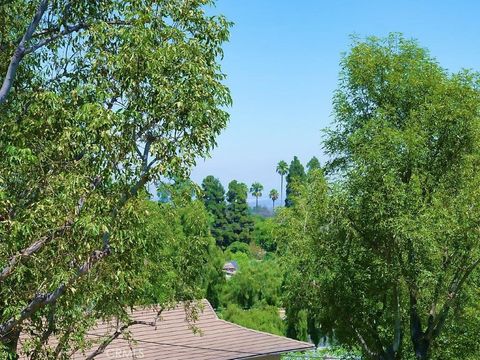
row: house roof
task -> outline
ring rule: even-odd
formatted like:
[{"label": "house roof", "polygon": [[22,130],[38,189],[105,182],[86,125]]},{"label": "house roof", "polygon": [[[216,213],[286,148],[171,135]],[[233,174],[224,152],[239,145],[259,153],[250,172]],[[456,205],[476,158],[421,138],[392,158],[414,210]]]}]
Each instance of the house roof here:
[{"label": "house roof", "polygon": [[237,261],[229,261],[224,264],[224,268],[228,268],[226,267],[238,269],[238,265]]},{"label": "house roof", "polygon": [[[312,344],[245,328],[241,326],[219,319],[208,301],[203,300],[203,309],[194,325],[198,332],[194,333],[190,324],[187,320],[183,305],[179,305],[174,309],[162,312],[160,320],[154,326],[142,324],[129,327],[130,337],[134,339],[133,343],[121,337],[117,338],[108,346],[103,354],[98,355],[95,359],[128,358],[132,358],[132,354],[143,359],[186,360],[225,360],[254,358],[262,355],[277,354],[285,352],[306,350],[313,348]],[[152,308],[135,309],[131,315],[133,320],[147,322],[151,322],[157,317],[157,311]],[[90,337],[103,339],[100,337],[115,332],[115,325],[103,323],[90,332]],[[73,359],[83,359],[94,351],[99,345],[82,354],[76,354]]]}]

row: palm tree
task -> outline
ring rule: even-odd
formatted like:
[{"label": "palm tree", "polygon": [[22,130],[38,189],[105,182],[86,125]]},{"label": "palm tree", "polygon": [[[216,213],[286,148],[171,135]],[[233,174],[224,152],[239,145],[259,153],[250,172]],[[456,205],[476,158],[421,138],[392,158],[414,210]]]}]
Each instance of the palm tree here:
[{"label": "palm tree", "polygon": [[278,191],[276,189],[272,189],[269,194],[270,199],[271,199],[273,204],[272,205],[272,209],[276,208],[275,207],[275,201],[278,199],[279,195]]},{"label": "palm tree", "polygon": [[286,162],[282,160],[277,164],[276,171],[281,177],[281,187],[280,196],[281,200],[280,202],[282,205],[283,201],[283,183],[284,177],[288,172],[289,167],[287,163]]},{"label": "palm tree", "polygon": [[262,197],[262,192],[264,188],[263,185],[258,182],[255,182],[251,185],[250,192],[256,199],[256,208],[258,211],[258,199],[261,195]]}]

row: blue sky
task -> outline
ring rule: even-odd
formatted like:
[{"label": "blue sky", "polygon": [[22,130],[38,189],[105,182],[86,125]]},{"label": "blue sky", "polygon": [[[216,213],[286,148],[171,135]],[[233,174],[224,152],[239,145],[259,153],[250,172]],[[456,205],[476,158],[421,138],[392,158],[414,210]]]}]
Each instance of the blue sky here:
[{"label": "blue sky", "polygon": [[391,32],[402,32],[406,37],[417,39],[421,45],[427,48],[443,67],[455,72],[462,68],[480,69],[480,26],[478,22],[480,1],[442,1],[410,0],[406,1],[340,0],[218,0],[213,13],[221,13],[234,22],[229,43],[225,45],[225,57],[222,64],[233,99],[233,105],[229,110],[231,118],[228,128],[218,137],[218,146],[207,160],[200,159],[192,174],[192,179],[199,183],[206,176],[211,174],[219,178],[225,186],[234,178],[249,185],[256,180],[265,186],[264,199],[272,188],[280,189],[280,178],[275,172],[276,163],[282,159],[290,162],[295,154],[305,163],[315,154],[324,163],[321,144],[322,130],[332,122],[332,94],[336,87],[341,53],[349,49],[351,34],[363,37],[373,35],[381,37]]}]

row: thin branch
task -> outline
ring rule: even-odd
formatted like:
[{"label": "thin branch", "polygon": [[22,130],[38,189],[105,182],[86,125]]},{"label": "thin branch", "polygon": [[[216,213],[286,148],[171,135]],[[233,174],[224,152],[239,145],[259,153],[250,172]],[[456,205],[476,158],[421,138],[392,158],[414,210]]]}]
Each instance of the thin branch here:
[{"label": "thin branch", "polygon": [[368,345],[363,337],[360,333],[357,328],[356,329],[352,323],[351,326],[360,342],[362,346],[368,355],[372,357],[376,357],[378,354],[370,349]]},{"label": "thin branch", "polygon": [[[53,303],[65,293],[71,285],[75,283],[81,277],[89,272],[97,262],[110,255],[111,251],[109,244],[109,233],[103,233],[103,240],[104,244],[102,250],[98,250],[92,253],[82,266],[79,267],[76,275],[75,275],[65,283],[62,284],[53,291],[45,294],[37,294],[29,304],[21,311],[19,315],[11,317],[11,318],[2,324],[0,324],[0,339],[4,338],[13,330],[20,325],[27,319],[31,317],[34,313],[45,306]],[[139,189],[145,185],[148,182],[150,173],[151,166],[150,165],[140,178],[121,199],[117,207],[112,213],[113,214],[120,208],[124,206],[128,200],[128,199],[137,195]],[[153,166],[153,161],[151,163]]]},{"label": "thin branch", "polygon": [[149,322],[143,321],[138,321],[134,320],[136,321],[131,321],[117,329],[115,332],[106,338],[98,348],[92,353],[88,356],[87,356],[85,360],[91,360],[95,358],[97,356],[103,353],[109,344],[120,336],[126,330],[130,327],[136,325],[156,326],[156,321]]},{"label": "thin branch", "polygon": [[39,24],[48,6],[48,0],[41,0],[33,19],[19,43],[15,50],[8,67],[6,75],[0,89],[0,105],[4,103],[10,91],[13,84],[18,67],[20,63],[25,55],[26,46]]},{"label": "thin branch", "polygon": [[94,251],[84,263],[83,265],[78,268],[77,273],[67,282],[62,284],[53,291],[49,293],[37,294],[29,304],[22,310],[18,316],[12,317],[1,325],[0,326],[0,339],[5,337],[13,330],[23,323],[27,319],[31,317],[35,312],[47,305],[52,304],[66,292],[71,285],[81,277],[89,272],[97,262],[106,257],[111,253],[110,248]]},{"label": "thin branch", "polygon": [[63,30],[55,34],[48,38],[41,40],[34,45],[26,49],[25,49],[24,53],[25,55],[34,52],[40,48],[47,45],[52,42],[59,38],[72,33],[81,30],[86,29],[90,26],[89,25],[85,23],[80,23],[72,26],[68,26]]},{"label": "thin branch", "polygon": [[73,220],[67,220],[64,224],[55,230],[50,234],[42,237],[33,243],[28,247],[20,251],[18,254],[11,257],[8,263],[2,270],[0,273],[0,282],[2,282],[12,274],[14,269],[22,260],[31,256],[40,251],[44,246],[46,244],[56,237],[64,235],[65,232],[73,226]]},{"label": "thin branch", "polygon": [[472,272],[479,266],[480,262],[480,257],[466,268],[462,276],[452,283],[451,288],[450,286],[448,297],[442,308],[442,309],[437,317],[436,321],[431,325],[427,331],[427,336],[431,339],[435,339],[440,333],[443,327],[449,312],[452,306],[454,301],[460,292],[463,285],[466,281]]},{"label": "thin branch", "polygon": [[57,359],[63,350],[63,349],[67,343],[71,334],[73,331],[73,326],[72,326],[65,332],[64,332],[59,341],[56,347],[53,355],[53,359]]},{"label": "thin branch", "polygon": [[[74,219],[79,216],[83,208],[88,194],[82,196],[79,200],[74,210],[74,215],[58,228],[49,234],[42,237],[26,248],[22,250],[16,255],[12,256],[7,264],[0,273],[0,283],[2,282],[11,275],[15,267],[24,259],[30,257],[38,252],[48,243],[57,237],[62,236],[70,229],[71,229],[75,222]],[[91,188],[93,192],[100,183],[100,177],[96,177],[92,183]]]}]

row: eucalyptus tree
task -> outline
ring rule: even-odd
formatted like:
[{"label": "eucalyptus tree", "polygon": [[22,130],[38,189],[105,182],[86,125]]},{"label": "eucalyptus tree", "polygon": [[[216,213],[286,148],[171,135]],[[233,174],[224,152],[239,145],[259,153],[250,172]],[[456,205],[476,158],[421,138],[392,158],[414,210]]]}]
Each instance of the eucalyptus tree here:
[{"label": "eucalyptus tree", "polygon": [[254,182],[251,186],[250,188],[250,192],[256,199],[256,209],[258,209],[258,198],[262,196],[262,192],[264,188],[263,185],[258,182]]},{"label": "eucalyptus tree", "polygon": [[291,161],[286,179],[287,180],[285,206],[288,207],[293,206],[294,202],[294,199],[297,195],[296,191],[297,187],[303,183],[306,177],[305,168],[299,160],[297,156],[294,156],[294,159]]},{"label": "eucalyptus tree", "polygon": [[[135,199],[146,190],[148,183],[187,175],[196,158],[206,156],[215,143],[215,138],[227,124],[228,116],[224,109],[231,102],[218,61],[222,55],[222,45],[228,38],[229,23],[222,16],[205,15],[207,0],[130,1],[37,1],[13,0],[0,5],[0,73],[2,77],[0,95],[0,315],[0,342],[4,351],[15,357],[20,332],[31,334],[37,344],[45,343],[53,332],[60,341],[54,356],[70,353],[69,339],[81,341],[84,321],[122,313],[124,305],[132,305],[137,299],[117,295],[117,280],[145,265],[141,253],[137,258],[135,249],[143,243],[132,224],[148,214]],[[158,278],[167,280],[169,275],[158,270]]]},{"label": "eucalyptus tree", "polygon": [[276,171],[281,177],[281,181],[280,200],[281,205],[283,202],[283,193],[284,193],[283,189],[284,177],[288,172],[288,164],[284,161],[282,160],[277,164]]},{"label": "eucalyptus tree", "polygon": [[272,209],[276,208],[275,207],[275,201],[278,200],[279,196],[279,194],[277,190],[276,189],[272,189],[269,194],[269,196],[272,201]]},{"label": "eucalyptus tree", "polygon": [[[342,343],[361,348],[366,359],[441,359],[442,347],[454,346],[461,337],[478,337],[478,328],[474,331],[457,320],[465,317],[467,299],[476,291],[479,272],[480,254],[479,228],[480,224],[480,110],[479,74],[468,71],[450,74],[414,41],[393,34],[385,39],[370,38],[364,41],[357,41],[342,60],[340,82],[334,101],[335,127],[327,132],[326,148],[333,161],[328,165],[337,181],[328,188],[322,177],[302,190],[295,204],[283,218],[284,243],[290,238],[292,242],[285,249],[290,270],[286,284],[286,295],[292,307],[308,309],[322,331],[330,331]],[[479,353],[461,353],[452,349],[457,358],[478,358]]]}]

